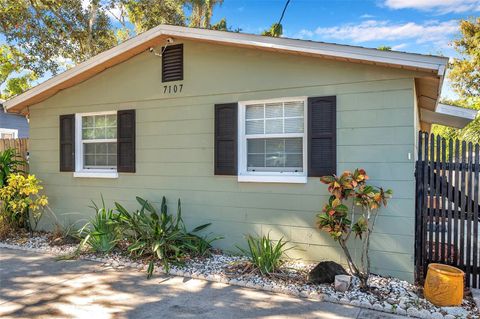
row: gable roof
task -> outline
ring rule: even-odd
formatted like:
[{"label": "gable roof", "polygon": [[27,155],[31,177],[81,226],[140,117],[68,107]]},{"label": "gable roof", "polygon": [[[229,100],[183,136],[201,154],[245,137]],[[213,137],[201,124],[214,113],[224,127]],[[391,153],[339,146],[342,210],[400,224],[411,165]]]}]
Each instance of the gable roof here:
[{"label": "gable roof", "polygon": [[249,34],[201,29],[167,25],[160,25],[154,28],[126,41],[115,47],[97,55],[9,100],[3,104],[8,112],[25,113],[27,107],[40,102],[52,96],[61,90],[68,88],[88,79],[108,68],[116,65],[160,43],[170,37],[178,39],[187,39],[235,46],[248,47],[265,50],[312,56],[351,62],[372,64],[418,71],[427,72],[436,80],[434,95],[435,101],[438,97],[448,58],[438,56],[379,50],[353,46],[284,38],[278,38]]}]

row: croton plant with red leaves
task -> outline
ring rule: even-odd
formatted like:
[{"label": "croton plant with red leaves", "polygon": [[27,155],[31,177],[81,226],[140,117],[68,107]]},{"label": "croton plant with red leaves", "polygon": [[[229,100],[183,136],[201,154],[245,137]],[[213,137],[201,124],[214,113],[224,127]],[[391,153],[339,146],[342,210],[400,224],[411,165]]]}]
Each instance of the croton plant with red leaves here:
[{"label": "croton plant with red leaves", "polygon": [[[328,192],[331,194],[321,213],[317,214],[318,220],[317,224],[319,228],[329,233],[332,238],[340,244],[346,256],[348,263],[351,272],[360,279],[362,288],[367,289],[367,280],[370,273],[370,262],[368,254],[370,235],[373,230],[378,212],[381,207],[387,205],[387,201],[392,195],[392,189],[384,190],[383,188],[367,184],[368,176],[364,169],[356,169],[353,173],[349,171],[345,171],[339,176],[334,175],[321,177],[321,182],[328,185]],[[362,252],[359,266],[354,262],[348,249],[347,242],[352,232],[355,233],[355,238],[362,240]],[[355,207],[360,207],[362,212],[355,212]]]}]

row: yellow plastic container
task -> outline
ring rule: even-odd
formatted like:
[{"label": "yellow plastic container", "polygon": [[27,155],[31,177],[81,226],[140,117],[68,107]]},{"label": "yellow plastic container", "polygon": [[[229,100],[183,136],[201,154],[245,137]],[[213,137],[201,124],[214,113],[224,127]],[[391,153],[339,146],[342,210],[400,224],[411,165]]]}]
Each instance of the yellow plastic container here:
[{"label": "yellow plastic container", "polygon": [[435,305],[438,306],[454,306],[461,305],[463,299],[464,283],[464,272],[457,268],[443,264],[431,263],[429,265],[424,287],[424,294],[425,298]]}]

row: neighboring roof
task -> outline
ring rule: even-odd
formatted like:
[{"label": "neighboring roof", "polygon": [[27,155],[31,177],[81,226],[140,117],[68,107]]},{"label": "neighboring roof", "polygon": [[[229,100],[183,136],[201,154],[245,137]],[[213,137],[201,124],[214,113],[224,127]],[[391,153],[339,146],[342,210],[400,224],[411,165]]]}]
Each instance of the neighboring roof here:
[{"label": "neighboring roof", "polygon": [[439,103],[435,111],[434,112],[426,109],[421,109],[421,117],[422,121],[427,123],[434,124],[439,124],[453,127],[458,128],[463,128],[477,117],[478,111],[476,110],[470,109]]},{"label": "neighboring roof", "polygon": [[122,62],[144,51],[153,46],[158,45],[161,40],[170,37],[180,39],[189,39],[213,43],[245,47],[250,47],[265,50],[306,55],[351,62],[373,64],[419,71],[427,72],[437,79],[435,94],[437,99],[440,91],[439,85],[442,81],[445,71],[448,58],[444,57],[373,49],[353,46],[293,39],[271,37],[249,34],[182,27],[166,25],[160,25],[154,28],[126,41],[118,46],[99,54],[7,101],[3,104],[9,112],[24,112],[26,107],[40,102],[52,96],[58,92],[88,79],[106,69]]}]

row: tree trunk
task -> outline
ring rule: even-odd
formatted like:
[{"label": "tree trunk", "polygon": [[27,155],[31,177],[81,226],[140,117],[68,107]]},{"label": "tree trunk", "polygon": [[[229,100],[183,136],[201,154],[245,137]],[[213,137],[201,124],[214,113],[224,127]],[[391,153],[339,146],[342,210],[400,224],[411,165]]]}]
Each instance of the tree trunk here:
[{"label": "tree trunk", "polygon": [[360,278],[361,274],[359,270],[356,266],[347,247],[345,242],[341,239],[340,238],[339,243],[344,252],[345,256],[346,256],[348,265],[351,273],[356,276]]}]

